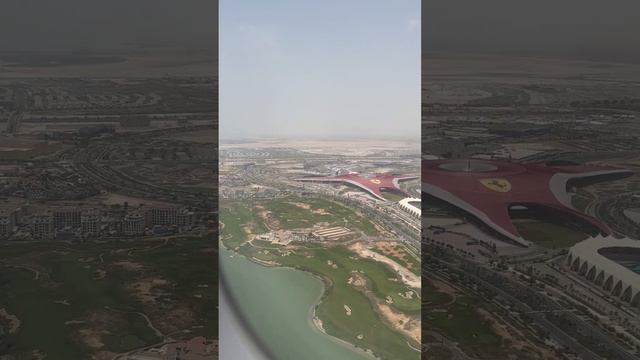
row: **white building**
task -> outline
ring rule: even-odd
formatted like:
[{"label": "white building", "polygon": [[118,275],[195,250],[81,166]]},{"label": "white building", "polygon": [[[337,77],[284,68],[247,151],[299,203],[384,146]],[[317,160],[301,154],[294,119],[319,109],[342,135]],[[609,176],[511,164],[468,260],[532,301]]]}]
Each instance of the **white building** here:
[{"label": "white building", "polygon": [[623,263],[632,263],[640,264],[640,241],[627,238],[620,239],[610,236],[598,236],[578,243],[571,248],[567,256],[566,263],[570,269],[610,294],[635,307],[640,307],[640,274],[623,265]]},{"label": "white building", "polygon": [[413,198],[409,197],[403,199],[399,201],[399,205],[400,205],[402,209],[415,216],[419,218],[421,217],[421,205],[416,206],[416,203],[421,204],[421,199],[419,198]]},{"label": "white building", "polygon": [[130,236],[143,235],[145,230],[145,221],[144,217],[140,214],[136,212],[137,213],[132,213],[125,216],[123,220],[122,227],[122,231],[124,235]]}]

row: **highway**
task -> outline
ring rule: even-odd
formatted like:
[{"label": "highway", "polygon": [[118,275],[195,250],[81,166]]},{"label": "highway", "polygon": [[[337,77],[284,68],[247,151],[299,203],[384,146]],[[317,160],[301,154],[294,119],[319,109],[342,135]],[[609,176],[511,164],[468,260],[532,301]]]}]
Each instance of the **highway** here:
[{"label": "highway", "polygon": [[[533,308],[505,290],[510,288],[507,284],[515,280],[503,277],[506,283],[499,287],[488,282],[474,273],[466,270],[460,265],[438,260],[439,265],[446,267],[449,270],[445,273],[435,268],[430,268],[427,264],[423,263],[423,274],[426,268],[428,275],[441,274],[442,278],[447,280],[449,274],[456,272],[463,273],[484,287],[500,295],[507,300],[516,304],[520,312],[527,313],[543,328],[550,332],[552,337],[580,356],[582,360],[599,360],[603,358],[586,347],[546,318],[546,314],[550,311],[558,311],[565,310],[562,306],[548,299],[546,305],[547,309],[543,312]],[[628,351],[608,336],[597,329],[594,329],[592,325],[584,322],[584,320],[573,313],[574,312],[562,312],[570,317],[575,323],[580,324],[581,328],[590,330],[591,334],[597,336],[601,342],[606,344],[617,352],[618,356],[615,360],[637,360],[636,356]],[[527,285],[514,283],[515,287],[522,287]],[[489,269],[483,269],[489,272]]]}]

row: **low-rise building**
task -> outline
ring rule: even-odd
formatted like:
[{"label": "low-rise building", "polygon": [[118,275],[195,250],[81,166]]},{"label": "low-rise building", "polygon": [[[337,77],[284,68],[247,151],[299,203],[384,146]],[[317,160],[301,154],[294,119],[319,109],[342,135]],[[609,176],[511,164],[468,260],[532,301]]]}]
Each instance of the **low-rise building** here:
[{"label": "low-rise building", "polygon": [[55,233],[54,222],[54,218],[52,212],[44,212],[46,213],[37,214],[33,216],[31,223],[31,234],[34,239],[49,239],[53,238]]},{"label": "low-rise building", "polygon": [[133,212],[135,213],[127,214],[124,218],[122,224],[122,234],[129,236],[136,236],[143,235],[145,230],[145,220],[143,216],[137,212]]},{"label": "low-rise building", "polygon": [[5,239],[11,236],[15,228],[16,224],[16,215],[15,211],[11,210],[6,210],[2,209],[0,212],[0,239]]},{"label": "low-rise building", "polygon": [[101,220],[99,211],[93,209],[88,210],[84,210],[81,215],[81,232],[83,237],[92,237],[100,235],[101,225]]},{"label": "low-rise building", "polygon": [[68,207],[70,208],[61,208],[54,210],[53,215],[53,221],[55,229],[75,228],[79,228],[81,225],[81,218],[82,214],[80,209],[74,208]]}]

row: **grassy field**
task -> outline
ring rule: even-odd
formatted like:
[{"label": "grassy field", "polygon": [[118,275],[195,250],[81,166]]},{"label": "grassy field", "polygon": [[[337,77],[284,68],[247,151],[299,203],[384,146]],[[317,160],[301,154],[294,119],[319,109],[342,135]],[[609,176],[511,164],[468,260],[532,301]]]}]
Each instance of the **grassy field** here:
[{"label": "grassy field", "polygon": [[[354,253],[343,247],[333,247],[326,249],[300,251],[295,255],[283,257],[279,260],[282,264],[303,269],[326,276],[330,279],[332,284],[346,284],[352,272],[357,272],[366,277],[369,282],[369,289],[380,299],[385,299],[388,295],[394,300],[391,306],[403,312],[418,315],[420,310],[420,301],[415,295],[410,299],[404,298],[397,294],[412,290],[401,282],[390,280],[399,278],[390,268],[376,261],[365,259],[353,260]],[[330,261],[338,266],[334,268],[327,263]],[[346,288],[351,288],[351,286],[340,286]]]},{"label": "grassy field", "polygon": [[[425,329],[434,331],[455,342],[469,356],[480,359],[541,359],[546,358],[539,350],[519,341],[518,337],[503,337],[505,334],[495,328],[502,325],[494,324],[495,319],[487,314],[495,313],[496,309],[481,299],[473,296],[456,293],[455,302],[452,295],[441,293],[432,285],[423,283],[425,300],[431,301],[423,310],[423,319]],[[426,353],[429,359],[448,360],[452,359],[451,353],[436,345],[439,341],[437,337],[433,337],[426,333],[426,341],[433,344]]]},{"label": "grassy field", "polygon": [[569,228],[554,224],[529,220],[525,221],[518,221],[514,222],[522,237],[542,247],[550,249],[555,249],[568,248],[588,237],[586,234]]},{"label": "grassy field", "polygon": [[382,191],[382,194],[384,198],[390,201],[397,202],[407,197],[406,195],[397,193],[398,192],[386,191]]},{"label": "grassy field", "polygon": [[[316,311],[326,331],[330,334],[362,348],[370,348],[384,359],[417,359],[420,355],[407,345],[407,339],[397,332],[390,329],[374,309],[373,301],[383,301],[389,295],[393,300],[392,307],[407,314],[419,316],[421,302],[415,295],[410,300],[399,295],[411,290],[397,280],[398,276],[387,266],[372,260],[356,259],[355,254],[343,246],[324,247],[319,244],[307,243],[295,243],[296,251],[286,256],[282,256],[278,248],[263,241],[253,241],[254,246],[246,243],[237,250],[250,258],[254,257],[263,260],[273,260],[283,265],[311,272],[320,275],[324,280],[328,287]],[[337,225],[343,225],[345,217],[350,225],[357,224],[359,230],[372,235],[375,231],[374,225],[365,218],[338,204],[318,199],[261,201],[257,204],[237,203],[221,204],[221,222],[225,224],[221,234],[224,243],[229,246],[237,246],[246,240],[247,235],[244,229],[249,224],[257,229],[265,227],[253,213],[258,209],[255,204],[272,211],[272,217],[281,223],[283,228],[296,228],[309,227],[318,222],[326,222]],[[355,273],[367,280],[365,288],[357,288],[348,284],[348,280]],[[303,209],[289,202],[299,202],[309,205],[310,209]],[[352,310],[351,316],[346,314],[345,304]],[[318,214],[317,209],[324,209],[327,213]],[[365,336],[362,340],[358,339],[358,335]]]},{"label": "grassy field", "polygon": [[580,189],[579,188],[577,192],[571,199],[571,203],[576,209],[584,211],[590,203],[594,200],[594,196],[590,193],[584,190]]},{"label": "grassy field", "polygon": [[[99,243],[95,242],[71,245],[62,243],[28,243],[3,245],[0,260],[0,307],[21,320],[20,327],[0,342],[0,353],[10,353],[24,359],[36,348],[52,359],[88,359],[92,353],[99,351],[123,352],[159,342],[161,338],[148,325],[142,314],[147,315],[154,326],[164,334],[190,328],[192,334],[175,336],[196,336],[217,337],[217,254],[210,239],[191,238],[174,240],[164,244],[164,240],[129,242],[118,241]],[[133,285],[148,283],[152,279],[162,279],[162,283],[151,287],[151,292],[157,295],[154,302],[146,303],[133,291]]]},{"label": "grassy field", "polygon": [[428,279],[422,278],[422,303],[428,306],[438,306],[443,305],[448,303],[452,300],[452,296],[442,292],[440,292],[432,285]]},{"label": "grassy field", "polygon": [[[365,276],[371,281],[370,288],[379,298],[388,295],[397,294],[396,289],[406,291],[406,288],[390,282],[386,276],[393,276],[390,271],[379,264],[372,261],[355,261],[348,258],[354,254],[343,248],[334,248],[326,250],[313,250],[313,258],[307,258],[303,256],[288,256],[280,260],[283,264],[319,274],[325,278],[330,286],[322,301],[316,311],[328,333],[363,348],[371,348],[385,359],[410,359],[417,358],[417,353],[408,347],[404,338],[396,332],[392,331],[380,320],[379,316],[372,307],[371,302],[364,293],[347,284],[351,271],[363,271]],[[397,308],[407,309],[414,314],[419,314],[420,302],[415,296],[412,301],[407,301],[393,304]],[[352,310],[352,314],[348,317],[343,305],[349,306]],[[327,264],[329,260],[338,265],[336,269]],[[359,334],[365,335],[363,340],[356,339]]]},{"label": "grassy field", "polygon": [[249,227],[253,233],[264,233],[268,231],[262,220],[249,203],[243,203],[236,203],[232,206],[220,206],[220,220],[224,225],[224,229],[220,232],[223,239],[226,234],[232,234],[233,236],[225,240],[225,244],[232,248],[239,246],[246,239],[241,235],[244,234],[243,227]]},{"label": "grassy field", "polygon": [[425,352],[426,359],[431,360],[450,360],[454,358],[454,354],[450,349],[445,346],[432,346]]},{"label": "grassy field", "polygon": [[[322,199],[312,198],[289,198],[280,200],[259,202],[258,204],[263,206],[272,213],[273,218],[279,221],[283,229],[288,229],[305,228],[310,227],[317,223],[325,222],[332,226],[344,226],[346,220],[347,227],[359,230],[368,235],[372,235],[376,233],[375,226],[366,217],[358,215],[353,210],[334,202]],[[309,206],[309,210],[295,204],[303,204]]]},{"label": "grassy field", "polygon": [[453,305],[447,306],[447,311],[427,311],[423,318],[426,323],[426,328],[433,328],[459,343],[463,349],[472,353],[481,353],[485,355],[492,354],[498,356],[502,343],[502,339],[494,333],[490,321],[483,318],[477,311],[478,305],[473,298],[466,297],[458,297]]}]

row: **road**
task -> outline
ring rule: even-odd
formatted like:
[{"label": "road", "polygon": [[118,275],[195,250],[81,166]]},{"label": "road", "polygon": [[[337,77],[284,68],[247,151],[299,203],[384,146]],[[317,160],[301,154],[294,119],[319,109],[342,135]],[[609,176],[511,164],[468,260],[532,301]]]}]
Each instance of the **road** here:
[{"label": "road", "polygon": [[[546,318],[545,313],[538,312],[527,304],[521,301],[503,289],[503,287],[499,287],[492,284],[472,273],[467,271],[458,265],[440,261],[440,263],[454,272],[461,272],[486,288],[500,295],[509,301],[517,305],[518,309],[522,312],[530,313],[530,315],[540,326],[548,331],[554,338],[580,356],[582,360],[599,360],[602,358],[587,348]],[[637,358],[612,340],[608,340],[607,344],[618,351],[622,356],[617,359],[635,360]],[[580,324],[584,324],[584,327],[591,328],[573,313],[566,313]],[[557,308],[548,310],[562,310],[561,306],[556,304]],[[441,272],[436,269],[430,269],[431,272]],[[609,339],[606,335],[600,338]]]}]

